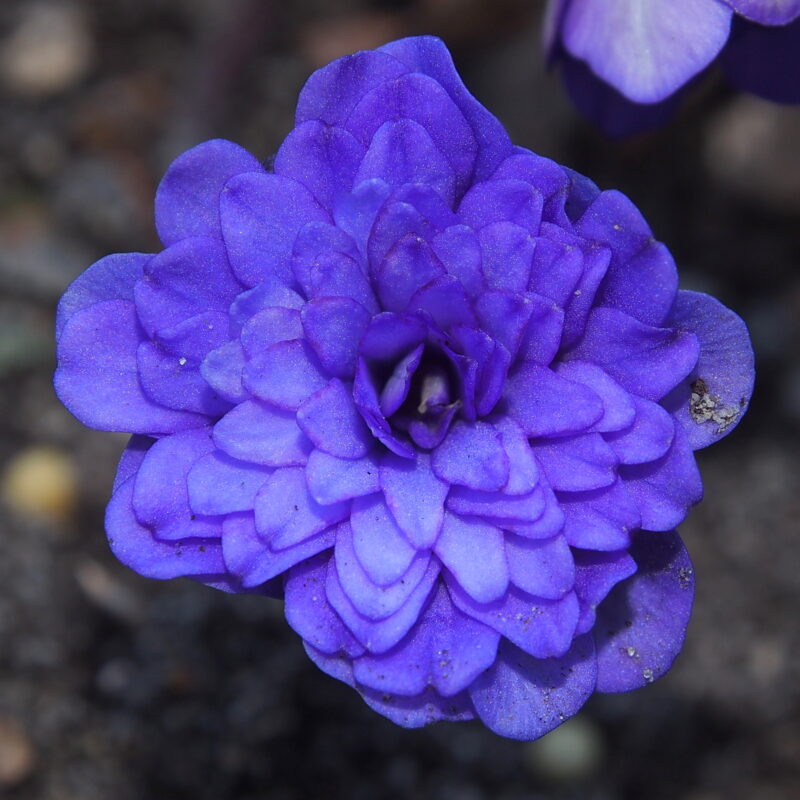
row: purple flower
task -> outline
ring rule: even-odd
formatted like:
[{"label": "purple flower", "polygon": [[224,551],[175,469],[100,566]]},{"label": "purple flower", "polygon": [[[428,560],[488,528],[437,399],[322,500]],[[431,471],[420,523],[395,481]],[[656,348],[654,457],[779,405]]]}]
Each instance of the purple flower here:
[{"label": "purple flower", "polygon": [[657,126],[668,120],[681,98],[681,90],[718,57],[729,79],[741,88],[777,102],[800,103],[800,0],[615,0],[549,0],[544,35],[547,60],[561,62],[566,86],[578,107],[612,135],[622,135]]},{"label": "purple flower", "polygon": [[299,97],[296,123],[269,170],[230,141],[209,141],[180,156],[170,167],[156,194],[157,229],[166,248],[156,255],[126,254],[103,258],[74,282],[59,306],[57,391],[64,404],[89,427],[135,434],[121,461],[106,520],[110,546],[121,561],[143,575],[161,579],[186,576],[224,590],[284,596],[286,617],[320,668],[355,687],[370,706],[404,727],[477,716],[501,736],[538,738],[579,709],[591,693],[632,690],[663,675],[681,647],[692,604],[694,573],[675,529],[703,492],[693,453],[731,431],[748,404],[754,359],[743,322],[706,294],[678,291],[674,261],[627,198],[511,143],[500,123],[466,92],[441,41],[422,36],[338,60],[312,75]]}]

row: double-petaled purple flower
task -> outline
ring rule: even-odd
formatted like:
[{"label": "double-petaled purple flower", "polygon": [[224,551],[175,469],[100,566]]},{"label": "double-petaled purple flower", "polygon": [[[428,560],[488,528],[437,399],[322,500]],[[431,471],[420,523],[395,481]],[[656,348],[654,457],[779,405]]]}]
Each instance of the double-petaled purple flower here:
[{"label": "double-petaled purple flower", "polygon": [[547,59],[561,62],[566,85],[579,108],[598,122],[608,133],[618,135],[660,125],[672,114],[680,98],[676,93],[718,58],[728,78],[738,87],[777,102],[800,103],[800,0],[549,0],[544,36]]},{"label": "double-petaled purple flower", "polygon": [[738,317],[707,295],[678,291],[675,263],[628,199],[511,143],[499,122],[467,93],[442,42],[423,36],[338,60],[312,75],[299,97],[296,124],[268,170],[237,145],[216,139],[196,147],[173,162],[156,194],[156,216],[163,252],[109,256],[91,267],[68,290],[59,306],[57,393],[87,426],[136,434],[122,458],[106,521],[110,545],[120,560],[147,577],[186,576],[225,590],[284,596],[287,618],[320,668],[357,688],[369,705],[404,727],[477,716],[501,735],[526,739],[540,736],[577,711],[595,689],[611,693],[640,687],[665,673],[681,646],[692,603],[693,569],[674,529],[702,494],[693,452],[733,428],[748,404],[754,369],[746,328]]}]

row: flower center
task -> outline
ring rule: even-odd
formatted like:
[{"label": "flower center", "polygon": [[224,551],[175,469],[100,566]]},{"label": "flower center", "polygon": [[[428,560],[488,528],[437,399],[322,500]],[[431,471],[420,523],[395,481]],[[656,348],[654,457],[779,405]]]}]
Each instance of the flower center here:
[{"label": "flower center", "polygon": [[[452,421],[462,404],[459,389],[459,382],[452,365],[442,352],[429,343],[414,349],[415,358],[410,359],[409,370],[405,372],[405,389],[403,401],[393,410],[381,407],[387,415],[387,419],[392,427],[406,432],[415,444],[422,449],[430,449],[437,446],[445,437]],[[396,369],[386,385],[382,398],[395,377]],[[406,358],[400,362],[405,367]]]}]

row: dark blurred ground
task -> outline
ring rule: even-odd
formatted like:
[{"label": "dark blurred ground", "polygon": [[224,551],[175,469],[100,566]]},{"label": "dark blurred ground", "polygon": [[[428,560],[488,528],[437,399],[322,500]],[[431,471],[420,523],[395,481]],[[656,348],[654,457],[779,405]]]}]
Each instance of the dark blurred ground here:
[{"label": "dark blurred ground", "polygon": [[[667,131],[623,144],[605,141],[571,110],[556,79],[542,73],[537,48],[537,5],[529,0],[420,0],[416,2],[215,0],[5,0],[0,7],[0,534],[0,795],[11,800],[248,800],[428,798],[439,800],[532,800],[542,798],[690,800],[789,800],[800,796],[800,557],[800,443],[800,111],[773,107],[710,83]],[[227,597],[185,581],[160,584],[140,579],[111,559],[102,531],[102,513],[124,437],[86,431],[59,406],[51,391],[53,312],[61,290],[91,262],[107,252],[157,249],[151,218],[154,187],[171,158],[212,135],[233,138],[266,160],[290,128],[296,93],[311,69],[347,51],[376,45],[409,32],[435,32],[447,39],[469,86],[509,127],[514,140],[629,193],[676,255],[686,287],[708,289],[741,313],[752,327],[760,377],[750,414],[730,440],[700,456],[708,496],[681,530],[696,563],[698,598],[686,649],[668,678],[635,694],[595,698],[577,719],[535,745],[500,740],[475,723],[405,732],[370,712],[351,690],[316,671],[283,621],[279,603],[252,597]]]}]

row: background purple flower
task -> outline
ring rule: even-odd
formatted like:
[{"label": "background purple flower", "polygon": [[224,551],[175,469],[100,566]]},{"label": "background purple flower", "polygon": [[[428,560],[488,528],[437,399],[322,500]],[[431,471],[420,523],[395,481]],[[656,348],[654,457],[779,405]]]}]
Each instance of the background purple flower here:
[{"label": "background purple flower", "polygon": [[614,136],[661,125],[672,113],[681,97],[681,90],[718,58],[728,78],[741,88],[777,102],[800,102],[800,59],[796,58],[800,41],[800,3],[795,0],[680,0],[648,3],[637,0],[550,0],[544,34],[547,58],[561,63],[566,85],[578,107]]},{"label": "background purple flower", "polygon": [[288,619],[321,669],[354,686],[372,707],[404,727],[478,716],[497,733],[516,738],[537,738],[575,712],[593,691],[624,691],[652,682],[669,668],[682,643],[692,601],[693,570],[675,529],[702,491],[692,451],[723,437],[740,420],[752,389],[752,353],[742,320],[707,295],[678,291],[674,262],[628,199],[511,143],[499,122],[466,92],[441,41],[418,37],[341,59],[312,75],[299,97],[295,128],[280,148],[271,173],[242,148],[218,139],[181,155],[168,171],[156,196],[157,228],[166,249],[156,255],[113,255],[92,266],[70,288],[59,306],[57,392],[70,411],[91,427],[135,433],[121,463],[106,520],[111,547],[123,562],[150,578],[187,576],[224,590],[284,595]]}]

